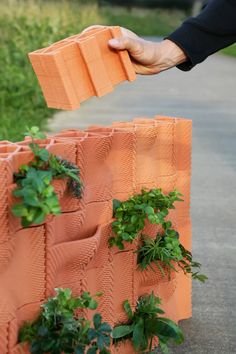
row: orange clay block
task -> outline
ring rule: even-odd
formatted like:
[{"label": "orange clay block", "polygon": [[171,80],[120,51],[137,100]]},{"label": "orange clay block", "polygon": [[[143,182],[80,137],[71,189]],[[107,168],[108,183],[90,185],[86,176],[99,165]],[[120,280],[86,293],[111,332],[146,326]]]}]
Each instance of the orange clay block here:
[{"label": "orange clay block", "polygon": [[143,187],[150,188],[154,187],[158,183],[165,192],[169,191],[174,188],[174,184],[176,183],[177,175],[174,138],[175,134],[175,122],[157,122],[156,120],[146,119],[136,119],[132,122],[119,122],[115,123],[109,128],[92,126],[87,131],[104,131],[104,129],[112,129],[117,132],[129,132],[129,134],[133,134],[133,148],[131,148],[132,154],[133,166],[129,168],[131,176],[134,170],[135,174],[133,182],[136,192],[140,192]]},{"label": "orange clay block", "polygon": [[[123,302],[128,299],[133,309],[140,295],[153,292],[162,298],[162,307],[166,312],[165,316],[177,321],[191,317],[191,278],[181,273],[172,272],[170,281],[167,276],[162,277],[158,269],[154,272],[147,270],[141,272],[137,267],[137,256],[134,252],[137,248],[138,240],[132,244],[128,244],[124,252],[115,247],[109,248],[108,241],[112,233],[112,199],[117,198],[124,201],[143,188],[162,188],[165,194],[177,188],[183,193],[184,202],[175,203],[176,208],[170,211],[168,218],[179,233],[181,242],[187,249],[191,250],[190,189],[191,161],[191,121],[184,119],[157,116],[150,119],[146,117],[136,118],[131,122],[117,122],[108,127],[91,126],[87,131],[67,130],[36,142],[51,152],[76,164],[80,169],[80,175],[84,185],[82,199],[76,199],[67,192],[66,180],[55,180],[53,184],[61,202],[62,214],[55,217],[49,216],[43,224],[23,229],[19,220],[12,215],[11,208],[16,201],[11,194],[15,186],[13,182],[13,172],[18,171],[20,165],[31,161],[33,156],[28,146],[29,139],[16,143],[0,142],[0,354],[29,354],[29,348],[17,342],[19,328],[25,321],[35,319],[40,310],[40,304],[52,295],[55,287],[70,287],[75,295],[79,295],[83,291],[90,291],[92,295],[98,291],[104,292],[99,301],[98,311],[112,326],[128,320],[123,309]],[[127,342],[111,348],[112,354],[131,354],[135,352],[131,344]],[[144,232],[153,238],[159,230],[158,226],[146,222]],[[54,44],[57,48],[66,45],[74,44],[75,37]],[[84,315],[91,320],[93,313],[85,310]],[[80,36],[86,41],[92,33]],[[99,89],[107,86],[103,83]],[[157,345],[156,338],[153,344]]]},{"label": "orange clay block", "polygon": [[81,102],[93,96],[102,96],[112,91],[114,85],[126,80],[132,81],[135,80],[135,72],[131,62],[127,51],[117,52],[108,47],[108,40],[112,38],[121,36],[121,32],[119,27],[105,27],[86,32],[79,35],[75,35],[55,43],[49,47],[29,53],[29,58],[37,76],[48,107],[70,110],[79,108]]}]

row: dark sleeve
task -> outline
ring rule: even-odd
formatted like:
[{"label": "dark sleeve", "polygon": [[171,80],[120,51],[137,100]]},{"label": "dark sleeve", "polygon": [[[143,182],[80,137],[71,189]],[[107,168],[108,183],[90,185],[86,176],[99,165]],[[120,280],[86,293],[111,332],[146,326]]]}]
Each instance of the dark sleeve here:
[{"label": "dark sleeve", "polygon": [[206,6],[198,16],[189,18],[176,30],[166,38],[174,42],[184,51],[188,58],[188,61],[177,66],[180,70],[188,71],[197,64],[205,60],[210,55],[218,51],[219,50],[228,46],[236,41],[236,0],[210,0]]}]

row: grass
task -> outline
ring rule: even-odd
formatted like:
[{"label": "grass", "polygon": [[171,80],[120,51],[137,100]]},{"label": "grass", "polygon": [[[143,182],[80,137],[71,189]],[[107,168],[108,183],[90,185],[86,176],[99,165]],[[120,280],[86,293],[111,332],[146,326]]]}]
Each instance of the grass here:
[{"label": "grass", "polygon": [[0,140],[6,139],[14,141],[21,139],[26,126],[38,125],[41,129],[46,129],[47,120],[55,111],[47,108],[36,78],[27,56],[28,52],[47,46],[60,39],[79,32],[86,27],[93,24],[115,25],[116,24],[127,27],[140,35],[165,35],[174,29],[184,17],[184,13],[176,11],[172,12],[164,10],[148,10],[134,9],[128,13],[125,9],[107,7],[99,8],[94,1],[77,0],[73,2],[64,0],[55,2],[38,0],[2,0],[0,6],[0,91]]},{"label": "grass", "polygon": [[151,9],[153,10],[133,8],[131,12],[121,8],[112,9],[109,7],[104,7],[101,12],[105,20],[107,25],[112,25],[116,24],[130,29],[139,35],[148,36],[164,36],[173,31],[176,27],[180,25],[182,21],[186,16],[184,12],[175,10]]},{"label": "grass", "polygon": [[1,49],[0,54],[0,115],[1,119],[0,130],[0,140],[4,139],[17,140],[21,139],[26,126],[38,125],[42,130],[46,127],[47,119],[53,114],[53,110],[47,108],[36,78],[28,59],[27,53],[36,49],[47,46],[55,41],[72,34],[80,32],[84,28],[94,23],[98,23],[102,20],[100,16],[96,5],[74,6],[64,2],[56,4],[52,3],[18,1],[11,0],[0,4],[0,45]]},{"label": "grass", "polygon": [[236,44],[234,44],[228,47],[223,49],[221,52],[222,53],[226,55],[227,55],[231,56],[236,57]]}]

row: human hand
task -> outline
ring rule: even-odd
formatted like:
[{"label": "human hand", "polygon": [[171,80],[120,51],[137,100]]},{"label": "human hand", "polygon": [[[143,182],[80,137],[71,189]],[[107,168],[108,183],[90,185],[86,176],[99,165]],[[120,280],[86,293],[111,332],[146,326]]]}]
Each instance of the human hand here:
[{"label": "human hand", "polygon": [[[128,51],[135,70],[137,74],[146,75],[156,74],[173,67],[187,60],[185,53],[173,42],[167,39],[160,42],[153,42],[142,39],[133,32],[125,28],[121,27],[122,36],[118,38],[110,39],[108,43],[110,47],[116,50],[126,50]],[[97,28],[106,26],[92,26],[85,30],[86,31]]]}]

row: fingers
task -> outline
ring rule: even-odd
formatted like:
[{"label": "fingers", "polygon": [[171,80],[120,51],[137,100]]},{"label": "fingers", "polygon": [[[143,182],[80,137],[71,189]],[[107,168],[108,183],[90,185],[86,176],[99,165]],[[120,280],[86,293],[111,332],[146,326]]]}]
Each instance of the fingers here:
[{"label": "fingers", "polygon": [[123,37],[127,37],[135,39],[140,39],[140,37],[130,30],[126,28],[122,27],[120,27],[121,31]]},{"label": "fingers", "polygon": [[[140,54],[143,50],[143,40],[139,37],[133,32],[125,28],[121,27],[120,26],[121,29],[122,37],[110,39],[108,42],[109,46],[114,49],[119,50],[128,50],[131,55],[135,57]],[[81,33],[82,35],[90,31],[93,31],[97,29],[107,28],[107,26],[99,25],[94,25],[84,29]]]},{"label": "fingers", "polygon": [[141,54],[139,53],[143,51],[143,45],[141,41],[139,40],[128,37],[122,37],[118,38],[110,39],[109,42],[108,41],[110,47],[117,50],[128,50],[131,55],[135,57],[136,55]]}]

